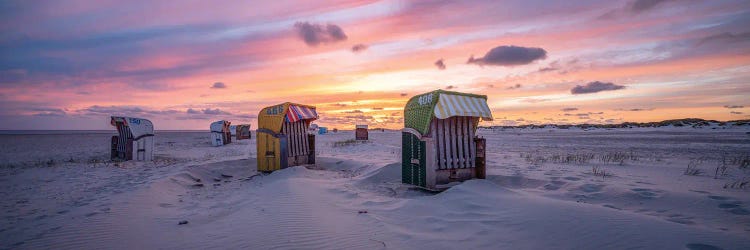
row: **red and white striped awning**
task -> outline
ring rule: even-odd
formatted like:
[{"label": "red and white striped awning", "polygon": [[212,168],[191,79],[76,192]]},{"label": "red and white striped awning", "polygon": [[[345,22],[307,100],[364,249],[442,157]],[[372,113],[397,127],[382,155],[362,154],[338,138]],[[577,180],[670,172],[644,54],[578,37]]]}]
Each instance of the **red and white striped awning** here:
[{"label": "red and white striped awning", "polygon": [[309,119],[313,120],[318,119],[318,115],[315,109],[302,106],[290,105],[288,110],[286,116],[287,121],[291,122],[295,122],[301,120],[305,120]]}]

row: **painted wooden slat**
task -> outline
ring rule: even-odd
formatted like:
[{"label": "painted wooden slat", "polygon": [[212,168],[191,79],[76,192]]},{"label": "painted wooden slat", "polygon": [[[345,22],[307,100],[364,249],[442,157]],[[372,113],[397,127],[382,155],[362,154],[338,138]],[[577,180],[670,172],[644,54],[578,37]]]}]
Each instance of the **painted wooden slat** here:
[{"label": "painted wooden slat", "polygon": [[302,123],[303,135],[302,133],[303,139],[303,143],[304,151],[303,155],[309,155],[310,151],[308,133],[307,135],[307,130],[306,126],[303,125],[305,124],[304,122]]},{"label": "painted wooden slat", "polygon": [[[288,135],[287,136],[288,140],[289,138],[290,132],[288,126],[289,123],[287,122],[283,122],[282,125],[282,134]],[[290,143],[287,143],[287,154],[291,154],[291,147]],[[288,142],[290,141],[289,139]]]},{"label": "painted wooden slat", "polygon": [[456,119],[457,127],[456,125],[457,143],[457,153],[459,161],[458,168],[463,168],[465,167],[464,163],[465,163],[464,149],[463,144],[464,140],[463,129],[463,116],[457,116]]},{"label": "painted wooden slat", "polygon": [[445,156],[443,143],[444,139],[443,124],[442,119],[436,119],[436,125],[437,129],[436,129],[438,140],[436,140],[437,150],[435,150],[439,153],[438,160],[439,169],[444,169],[446,165],[445,160]]},{"label": "painted wooden slat", "polygon": [[302,153],[302,146],[300,128],[301,128],[300,125],[303,121],[299,120],[295,125],[295,130],[296,138],[297,146],[296,144],[297,150],[297,155],[301,155]]},{"label": "painted wooden slat", "polygon": [[434,119],[436,120],[437,134],[438,137],[435,143],[436,143],[436,151],[437,151],[439,155],[438,160],[438,169],[445,169],[446,167],[446,158],[444,150],[444,138],[443,119]]},{"label": "painted wooden slat", "polygon": [[451,164],[450,168],[456,168],[458,160],[456,144],[457,146],[456,137],[456,123],[455,119],[448,119],[449,125],[450,146]]},{"label": "painted wooden slat", "polygon": [[301,121],[300,124],[299,129],[300,129],[301,149],[302,155],[306,155],[308,151],[307,148],[308,148],[307,141],[307,132],[306,134],[304,123],[305,125],[305,121]]},{"label": "painted wooden slat", "polygon": [[469,134],[470,129],[471,130],[470,126],[472,126],[470,124],[472,117],[464,117],[464,144],[466,163],[465,167],[472,167],[471,163],[472,159],[470,148],[470,144],[471,138]]},{"label": "painted wooden slat", "polygon": [[[429,137],[433,138],[433,141],[437,142],[438,138],[437,125],[438,119],[433,119],[430,123],[430,132],[428,132]],[[440,169],[440,153],[436,151],[435,153],[435,157],[436,161],[435,163],[437,167],[437,169]],[[440,147],[438,146],[437,146],[438,148]]]},{"label": "painted wooden slat", "polygon": [[296,138],[294,128],[294,123],[290,123],[288,126],[288,127],[290,131],[289,138],[289,142],[291,149],[290,157],[291,156],[295,156],[297,153],[297,149],[296,147],[297,143],[295,142]]},{"label": "painted wooden slat", "polygon": [[291,123],[290,125],[291,135],[290,142],[292,146],[293,152],[291,155],[292,156],[297,156],[298,154],[298,144],[300,144],[296,141],[298,140],[297,136],[295,123]]},{"label": "painted wooden slat", "polygon": [[451,168],[453,164],[451,156],[451,139],[450,135],[451,135],[449,127],[451,125],[450,121],[447,120],[449,119],[442,119],[441,121],[443,124],[443,149],[444,155],[443,153],[443,158],[445,161],[445,168],[447,169]]},{"label": "painted wooden slat", "polygon": [[304,124],[305,126],[305,122],[303,121],[301,122],[300,123],[300,134],[301,142],[302,154],[300,155],[307,155],[309,151],[307,141],[308,141],[307,136],[306,130]]},{"label": "painted wooden slat", "polygon": [[475,133],[473,127],[474,123],[474,119],[480,119],[476,117],[472,117],[469,122],[470,127],[469,128],[469,141],[471,156],[471,167],[476,167],[476,145],[474,141],[475,135]]},{"label": "painted wooden slat", "polygon": [[458,146],[459,164],[459,168],[465,168],[466,166],[466,161],[465,152],[467,151],[465,145],[464,123],[465,117],[463,116],[458,116],[460,117],[456,117],[458,126],[457,127],[457,139],[458,143],[457,148]]},{"label": "painted wooden slat", "polygon": [[296,154],[295,156],[301,155],[301,144],[300,127],[300,120],[294,124],[294,128],[296,141],[295,140],[296,144],[295,146],[296,148]]},{"label": "painted wooden slat", "polygon": [[462,168],[462,160],[463,160],[461,144],[461,131],[459,119],[461,117],[456,117],[454,118],[455,124],[455,128],[456,146],[456,150],[455,148],[456,154],[456,167],[454,168]]}]

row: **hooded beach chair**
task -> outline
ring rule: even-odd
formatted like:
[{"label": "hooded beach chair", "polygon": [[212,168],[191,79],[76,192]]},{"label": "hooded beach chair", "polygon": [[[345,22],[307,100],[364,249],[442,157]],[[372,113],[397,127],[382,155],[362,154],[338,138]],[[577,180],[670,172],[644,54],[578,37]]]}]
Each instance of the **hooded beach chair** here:
[{"label": "hooded beach chair", "polygon": [[236,136],[237,140],[249,139],[251,138],[250,125],[251,124],[240,124],[236,126]]},{"label": "hooded beach chair", "polygon": [[111,159],[125,161],[129,160],[144,161],[149,161],[153,160],[154,137],[154,130],[153,125],[150,120],[138,118],[112,116],[110,121],[111,125],[115,126],[118,132],[118,136],[112,136],[111,141]]},{"label": "hooded beach chair", "polygon": [[211,141],[213,146],[222,146],[231,143],[231,138],[230,121],[220,120],[210,124],[211,136]]},{"label": "hooded beach chair", "polygon": [[355,139],[358,140],[368,140],[369,136],[368,135],[368,125],[355,125]]},{"label": "hooded beach chair", "polygon": [[315,107],[311,106],[287,102],[281,104],[268,107],[261,110],[258,116],[258,126],[256,138],[257,142],[257,163],[258,171],[269,172],[293,166],[309,164],[315,164],[315,135],[308,133],[309,127],[312,121],[316,120],[318,117]]},{"label": "hooded beach chair", "polygon": [[476,131],[480,119],[488,121],[492,119],[486,96],[441,90],[437,90],[412,97],[406,104],[404,112],[404,121],[405,127],[402,131],[402,182],[431,190],[443,190],[455,183],[474,178],[485,178],[485,139],[476,137]]}]

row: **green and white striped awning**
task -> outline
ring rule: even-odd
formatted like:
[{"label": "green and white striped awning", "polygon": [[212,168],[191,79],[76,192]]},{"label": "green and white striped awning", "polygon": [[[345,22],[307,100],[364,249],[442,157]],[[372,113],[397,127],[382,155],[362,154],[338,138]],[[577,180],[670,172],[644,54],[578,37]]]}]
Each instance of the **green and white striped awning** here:
[{"label": "green and white striped awning", "polygon": [[434,109],[434,113],[436,118],[443,119],[455,116],[463,116],[480,117],[487,121],[492,121],[492,114],[485,99],[477,97],[441,93],[439,96],[438,101]]}]

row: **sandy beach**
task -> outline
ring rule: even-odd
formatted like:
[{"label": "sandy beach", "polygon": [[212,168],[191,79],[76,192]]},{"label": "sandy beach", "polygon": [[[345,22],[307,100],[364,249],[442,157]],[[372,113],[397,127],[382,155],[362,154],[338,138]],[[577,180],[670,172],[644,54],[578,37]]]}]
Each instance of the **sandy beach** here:
[{"label": "sandy beach", "polygon": [[[318,163],[313,167],[294,167],[267,174],[256,173],[255,139],[237,141],[222,147],[211,147],[208,132],[157,132],[154,162],[112,162],[108,160],[109,132],[68,133],[37,135],[0,135],[0,186],[3,212],[0,248],[38,249],[43,248],[68,249],[95,248],[126,249],[140,248],[361,249],[497,249],[501,248],[612,249],[639,248],[685,249],[750,249],[750,198],[747,187],[731,186],[748,178],[748,169],[732,165],[716,177],[715,170],[719,160],[748,157],[750,141],[746,128],[715,129],[675,128],[641,128],[633,129],[479,129],[479,135],[488,139],[488,179],[470,180],[440,193],[428,192],[400,183],[400,131],[372,131],[367,143],[344,143],[354,137],[352,130],[318,136]],[[694,175],[685,175],[688,164],[700,170]]]}]

